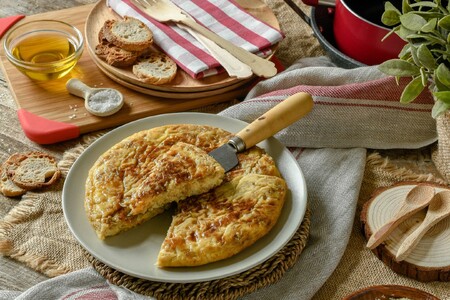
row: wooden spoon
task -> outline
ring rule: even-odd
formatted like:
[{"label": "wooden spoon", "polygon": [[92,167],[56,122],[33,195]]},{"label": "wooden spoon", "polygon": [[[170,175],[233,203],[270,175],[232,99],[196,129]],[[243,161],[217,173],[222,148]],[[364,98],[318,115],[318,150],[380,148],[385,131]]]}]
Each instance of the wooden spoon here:
[{"label": "wooden spoon", "polygon": [[433,187],[426,185],[417,185],[408,193],[404,201],[401,205],[399,209],[390,221],[389,221],[372,234],[367,244],[368,249],[373,249],[383,242],[386,238],[399,224],[412,215],[427,206],[433,198],[435,191]]},{"label": "wooden spoon", "polygon": [[401,261],[405,259],[411,252],[430,228],[436,224],[443,219],[450,215],[450,191],[442,191],[435,195],[428,208],[425,218],[419,227],[406,238],[401,245],[396,255],[396,260]]}]

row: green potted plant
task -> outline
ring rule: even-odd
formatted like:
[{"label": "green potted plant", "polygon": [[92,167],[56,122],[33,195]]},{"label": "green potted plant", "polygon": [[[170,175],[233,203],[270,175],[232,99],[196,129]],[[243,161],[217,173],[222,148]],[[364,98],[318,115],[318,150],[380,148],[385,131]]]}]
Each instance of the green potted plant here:
[{"label": "green potted plant", "polygon": [[382,23],[393,28],[389,34],[396,34],[407,42],[397,59],[391,59],[379,65],[379,69],[384,73],[398,78],[403,77],[412,78],[403,91],[400,101],[405,104],[413,101],[426,87],[431,92],[435,101],[432,111],[432,117],[437,119],[438,147],[433,156],[433,160],[441,173],[450,184],[450,33],[450,1],[432,0],[434,1],[403,0],[401,11],[389,2],[385,2],[385,10],[382,16]]}]

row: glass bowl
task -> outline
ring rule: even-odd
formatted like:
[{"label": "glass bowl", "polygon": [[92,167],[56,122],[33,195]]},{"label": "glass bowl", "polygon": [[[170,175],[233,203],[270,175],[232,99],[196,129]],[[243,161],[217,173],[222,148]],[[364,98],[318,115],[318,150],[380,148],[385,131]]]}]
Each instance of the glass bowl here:
[{"label": "glass bowl", "polygon": [[61,78],[70,72],[77,63],[82,54],[84,47],[84,41],[82,33],[75,27],[62,21],[52,20],[38,20],[22,24],[10,30],[4,38],[3,45],[6,57],[15,67],[30,78],[36,80],[49,80]]}]

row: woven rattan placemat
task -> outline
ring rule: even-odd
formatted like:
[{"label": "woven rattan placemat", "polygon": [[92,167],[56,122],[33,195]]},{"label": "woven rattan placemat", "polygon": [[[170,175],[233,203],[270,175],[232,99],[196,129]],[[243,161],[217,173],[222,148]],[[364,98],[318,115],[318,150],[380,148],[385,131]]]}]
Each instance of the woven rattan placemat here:
[{"label": "woven rattan placemat", "polygon": [[307,209],[302,223],[290,241],[278,252],[273,256],[264,262],[242,273],[228,277],[211,281],[191,283],[172,283],[158,282],[141,279],[125,274],[106,265],[86,252],[87,258],[96,270],[113,284],[124,287],[135,292],[148,296],[163,300],[182,300],[207,299],[211,300],[220,299],[236,299],[266,286],[274,283],[281,279],[285,272],[295,265],[307,243],[309,236],[311,211]]}]

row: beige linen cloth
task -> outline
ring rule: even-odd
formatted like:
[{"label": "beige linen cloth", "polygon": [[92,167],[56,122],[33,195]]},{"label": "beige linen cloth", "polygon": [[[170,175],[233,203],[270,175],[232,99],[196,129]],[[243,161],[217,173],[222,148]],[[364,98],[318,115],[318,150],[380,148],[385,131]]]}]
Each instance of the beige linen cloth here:
[{"label": "beige linen cloth", "polygon": [[[245,297],[249,299],[339,299],[359,289],[376,284],[396,284],[416,287],[444,299],[449,295],[448,283],[435,282],[421,283],[394,273],[365,248],[365,241],[359,229],[359,210],[375,189],[403,180],[432,181],[443,183],[432,166],[429,148],[408,151],[388,152],[382,150],[366,152],[362,145],[353,145],[353,149],[309,148],[301,144],[302,138],[289,131],[284,131],[277,136],[283,143],[292,148],[307,178],[312,212],[311,236],[298,264],[283,277],[281,281]],[[13,286],[6,286],[6,279],[0,279],[0,299],[54,299],[70,295],[73,299],[97,295],[106,299],[144,299],[140,295],[110,285],[92,269],[84,257],[82,249],[71,235],[63,219],[61,205],[62,181],[50,190],[27,194],[20,199],[1,198],[0,214],[3,218],[0,225],[0,251],[5,257],[2,262],[11,259],[22,262],[9,272],[28,283],[21,285],[19,278]],[[2,159],[14,152],[32,150],[46,151],[58,157],[65,173],[84,148],[104,132],[91,134],[79,139],[55,145],[43,147],[27,141],[15,116],[14,103],[6,89],[2,88],[0,92]],[[313,78],[314,74],[326,72],[326,77],[333,72],[337,76],[347,77],[351,72],[335,69],[326,59],[320,58],[316,60],[306,60],[293,65],[291,76],[280,77],[257,86],[242,105],[233,106],[243,108],[253,100],[250,108],[256,113],[262,109],[267,109],[267,103],[276,103],[283,93],[272,95],[270,91],[286,90],[286,94],[299,85],[309,85],[300,78]],[[320,55],[320,48],[311,36],[308,26],[302,27],[303,33],[294,23],[302,22],[281,2],[274,1],[271,5],[284,25],[287,41],[282,44],[278,56],[285,65],[292,65],[297,58]],[[409,148],[421,147],[431,142],[433,138],[424,134],[417,144],[410,144]],[[245,120],[246,115],[238,116],[242,109],[234,111],[232,107],[222,113]],[[226,104],[204,109],[209,112],[216,113],[225,109]],[[297,129],[304,132],[312,128],[308,120]],[[373,72],[370,80],[380,80],[380,75]],[[393,153],[396,161],[392,162],[385,158]],[[316,95],[314,101],[325,101],[323,97]],[[317,69],[317,65],[326,65],[329,69]],[[422,125],[430,126],[430,120],[426,119]],[[314,135],[310,135],[307,141],[314,142]],[[302,49],[316,49],[303,54]],[[31,272],[25,265],[40,273]],[[419,161],[418,165],[412,165],[411,161]],[[320,85],[319,81],[310,85]],[[290,19],[298,22],[285,22]]]}]

